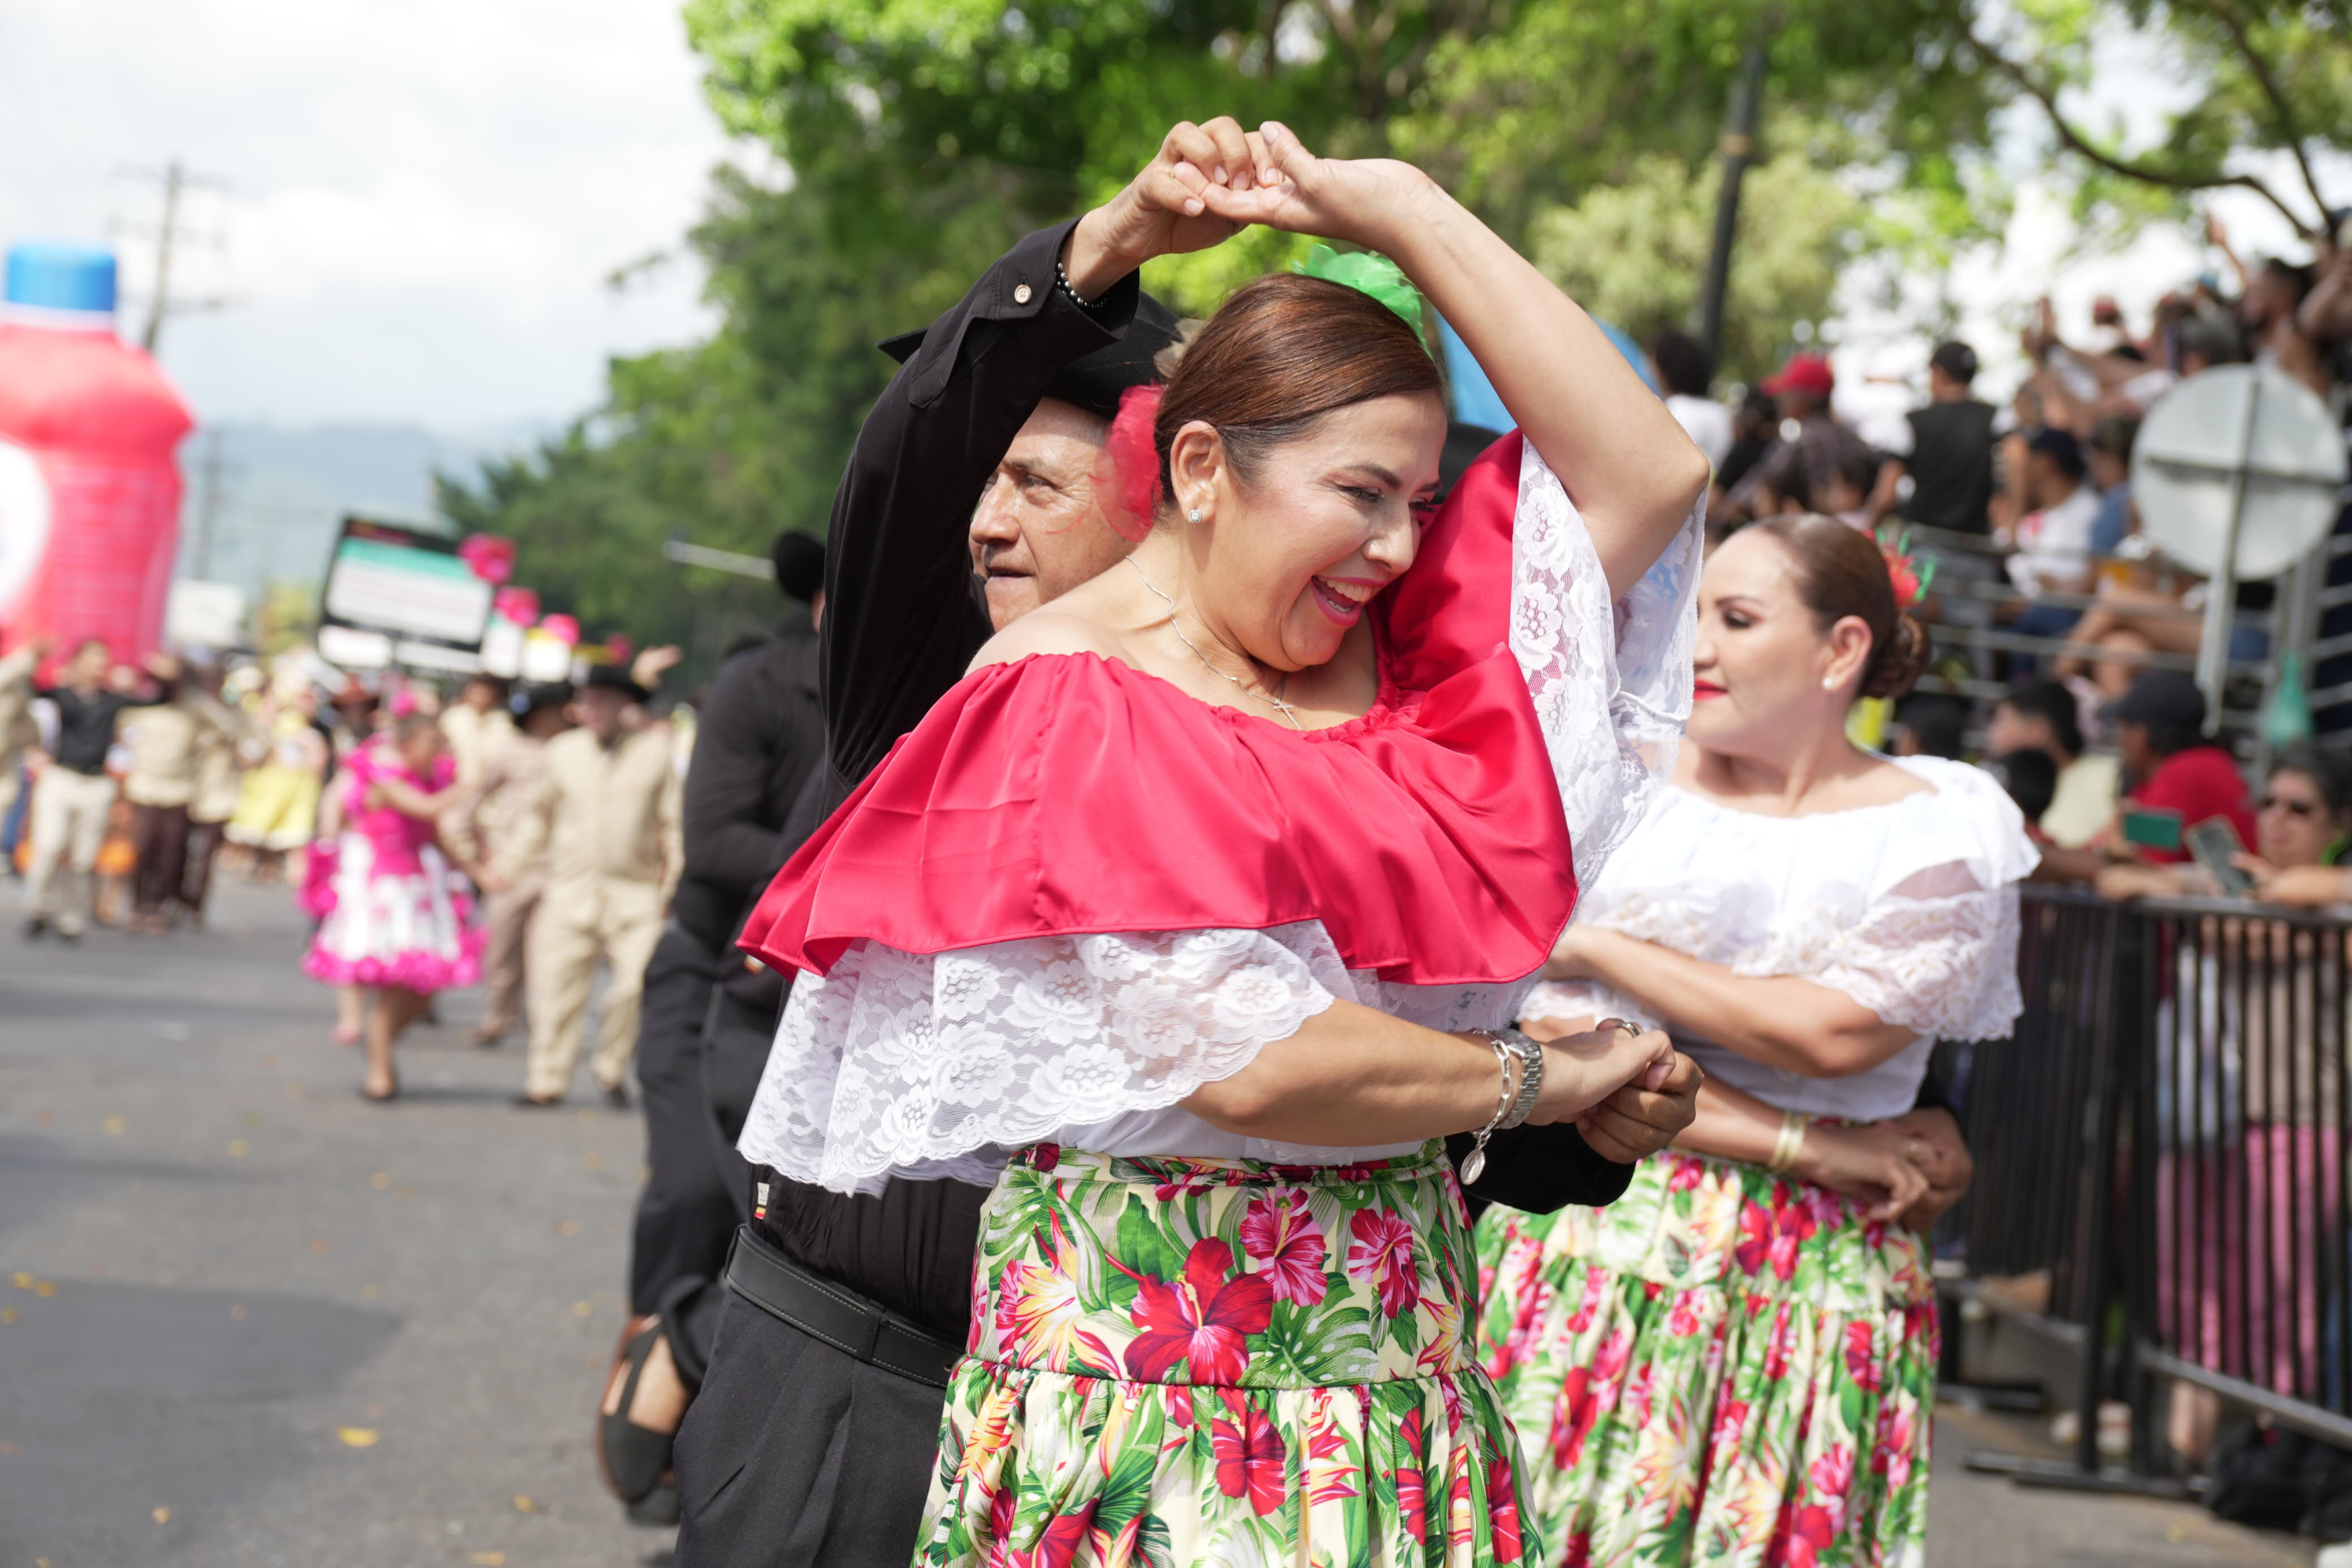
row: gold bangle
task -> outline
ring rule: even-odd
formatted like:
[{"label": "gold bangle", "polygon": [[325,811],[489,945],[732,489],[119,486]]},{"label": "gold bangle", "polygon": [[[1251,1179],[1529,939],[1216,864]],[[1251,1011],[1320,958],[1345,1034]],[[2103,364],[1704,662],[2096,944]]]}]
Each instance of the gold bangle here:
[{"label": "gold bangle", "polygon": [[1801,1113],[1787,1110],[1784,1114],[1772,1152],[1767,1163],[1769,1170],[1777,1173],[1788,1170],[1801,1152],[1806,1133],[1812,1119]]}]

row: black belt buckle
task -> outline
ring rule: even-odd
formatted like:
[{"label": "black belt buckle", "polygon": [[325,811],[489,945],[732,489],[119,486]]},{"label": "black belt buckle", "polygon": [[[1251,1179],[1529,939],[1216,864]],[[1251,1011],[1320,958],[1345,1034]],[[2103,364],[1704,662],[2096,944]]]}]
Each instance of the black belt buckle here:
[{"label": "black belt buckle", "polygon": [[942,1390],[964,1349],[790,1258],[741,1225],[738,1229],[723,1275],[729,1289],[777,1319],[864,1363]]}]

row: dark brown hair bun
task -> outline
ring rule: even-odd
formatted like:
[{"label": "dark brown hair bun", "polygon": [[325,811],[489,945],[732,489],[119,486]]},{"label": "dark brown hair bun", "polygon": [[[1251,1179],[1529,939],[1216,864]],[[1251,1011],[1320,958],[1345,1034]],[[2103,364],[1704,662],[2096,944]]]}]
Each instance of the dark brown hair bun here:
[{"label": "dark brown hair bun", "polygon": [[1863,620],[1870,634],[1873,647],[1858,686],[1860,697],[1896,699],[1909,691],[1927,666],[1932,647],[1926,628],[1918,619],[1897,605],[1885,555],[1873,537],[1831,517],[1811,513],[1764,519],[1751,528],[1777,541],[1790,559],[1796,589],[1823,633],[1849,616]]}]

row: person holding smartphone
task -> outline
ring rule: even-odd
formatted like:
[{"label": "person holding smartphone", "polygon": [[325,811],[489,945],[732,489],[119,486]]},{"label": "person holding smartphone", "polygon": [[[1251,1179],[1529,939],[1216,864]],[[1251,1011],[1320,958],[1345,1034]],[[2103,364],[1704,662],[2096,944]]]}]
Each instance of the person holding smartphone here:
[{"label": "person holding smartphone", "polygon": [[2192,858],[2183,830],[2213,818],[2226,819],[2242,845],[2255,841],[2255,823],[2242,776],[2228,751],[2204,739],[2205,697],[2188,674],[2171,670],[2150,670],[2138,677],[2125,695],[2103,709],[2130,783],[2115,824],[2099,844],[2112,858],[2154,865],[2179,865]]},{"label": "person holding smartphone", "polygon": [[[2098,889],[2113,899],[2229,893],[2274,904],[2311,908],[2352,901],[2352,876],[2340,862],[2352,840],[2352,762],[2315,748],[2300,747],[2283,752],[2274,763],[2254,807],[2255,830],[2251,852],[2240,841],[2224,871],[2217,872],[2200,857],[2200,864],[2113,866],[2099,875]],[[2198,827],[2225,824],[2227,817],[2209,820]]]}]

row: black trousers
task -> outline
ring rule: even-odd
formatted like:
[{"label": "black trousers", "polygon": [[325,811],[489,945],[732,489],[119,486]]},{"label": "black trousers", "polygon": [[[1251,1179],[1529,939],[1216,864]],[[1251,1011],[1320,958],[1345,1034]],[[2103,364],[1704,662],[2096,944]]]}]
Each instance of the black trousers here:
[{"label": "black trousers", "polygon": [[192,914],[201,917],[206,905],[213,868],[225,837],[226,821],[198,822],[190,821],[185,866],[179,896],[182,903]]},{"label": "black trousers", "polygon": [[190,824],[185,805],[164,806],[133,804],[132,837],[137,856],[133,884],[133,907],[142,916],[157,913],[166,901],[183,901]]},{"label": "black trousers", "polygon": [[912,1557],[934,1465],[945,1391],[867,1365],[784,1323],[732,1292],[722,1292],[712,1375],[690,1405],[676,1442],[676,1467],[682,1517],[674,1562],[678,1568],[903,1568]]},{"label": "black trousers", "polygon": [[681,1375],[690,1387],[699,1384],[716,1328],[718,1280],[739,1215],[731,1181],[717,1159],[701,1062],[702,1034],[721,956],[673,921],[664,929],[646,972],[637,1060],[646,1131],[648,1176],[640,1194],[634,1227],[630,1285],[633,1313],[661,1313]]}]

